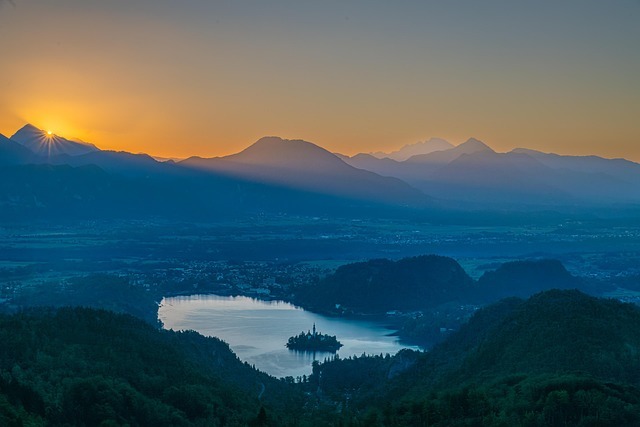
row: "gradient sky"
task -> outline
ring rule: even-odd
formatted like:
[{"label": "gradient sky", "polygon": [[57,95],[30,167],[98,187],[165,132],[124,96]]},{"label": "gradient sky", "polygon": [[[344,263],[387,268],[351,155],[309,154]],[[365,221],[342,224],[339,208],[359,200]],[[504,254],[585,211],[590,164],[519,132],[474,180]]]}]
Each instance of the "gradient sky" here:
[{"label": "gradient sky", "polygon": [[224,155],[239,151],[266,134],[305,139],[342,154],[394,149],[435,135],[459,143],[474,135],[500,152],[521,146],[566,154],[596,154],[608,157],[626,157],[640,162],[640,0],[479,1],[280,0],[0,0],[0,132],[8,136],[27,122],[63,136],[81,138],[105,148],[173,157]]}]

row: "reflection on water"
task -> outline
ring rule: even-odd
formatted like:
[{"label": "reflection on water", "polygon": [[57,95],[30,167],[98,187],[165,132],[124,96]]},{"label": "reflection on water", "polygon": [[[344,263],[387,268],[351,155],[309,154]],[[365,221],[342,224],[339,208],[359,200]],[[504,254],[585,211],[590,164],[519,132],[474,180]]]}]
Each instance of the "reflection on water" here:
[{"label": "reflection on water", "polygon": [[326,317],[309,312],[282,301],[265,301],[244,297],[227,297],[212,295],[196,295],[165,298],[161,303],[158,316],[167,329],[182,330],[194,330],[204,335],[215,336],[227,342],[240,359],[267,373],[279,377],[308,375],[311,371],[311,364],[314,358],[321,361],[334,353],[307,353],[288,350],[284,345],[289,337],[311,329],[314,322],[319,332],[337,336],[344,346],[337,353],[343,358],[354,355],[387,353],[394,354],[399,350],[407,347],[400,344],[397,338],[389,335],[392,331],[375,322],[356,321]]}]

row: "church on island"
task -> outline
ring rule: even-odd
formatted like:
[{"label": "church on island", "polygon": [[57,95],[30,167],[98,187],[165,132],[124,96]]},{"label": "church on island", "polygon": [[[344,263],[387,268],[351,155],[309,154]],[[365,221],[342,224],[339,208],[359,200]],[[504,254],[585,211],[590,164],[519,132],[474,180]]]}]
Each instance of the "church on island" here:
[{"label": "church on island", "polygon": [[318,333],[316,330],[316,326],[314,322],[312,332],[307,330],[307,333],[301,332],[299,335],[289,338],[285,346],[291,350],[304,351],[314,351],[335,352],[344,345],[338,341],[336,337]]}]

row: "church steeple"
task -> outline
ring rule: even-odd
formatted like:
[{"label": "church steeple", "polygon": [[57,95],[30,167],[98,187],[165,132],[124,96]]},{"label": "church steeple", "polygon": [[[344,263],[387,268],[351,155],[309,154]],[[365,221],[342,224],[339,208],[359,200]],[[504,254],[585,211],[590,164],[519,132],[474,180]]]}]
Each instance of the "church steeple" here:
[{"label": "church steeple", "polygon": [[337,340],[336,336],[331,336],[320,333],[317,330],[315,322],[313,324],[312,330],[303,331],[297,336],[290,337],[286,343],[286,347],[292,350],[301,351],[310,351],[314,352],[318,351],[335,352],[341,348],[342,344]]}]

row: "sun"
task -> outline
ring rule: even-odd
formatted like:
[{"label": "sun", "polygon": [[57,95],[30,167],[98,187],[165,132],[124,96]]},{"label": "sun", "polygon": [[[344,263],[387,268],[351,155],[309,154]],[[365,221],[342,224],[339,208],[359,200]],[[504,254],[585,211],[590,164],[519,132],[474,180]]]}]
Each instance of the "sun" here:
[{"label": "sun", "polygon": [[48,130],[47,133],[47,135],[52,135],[52,131],[50,130]]}]

